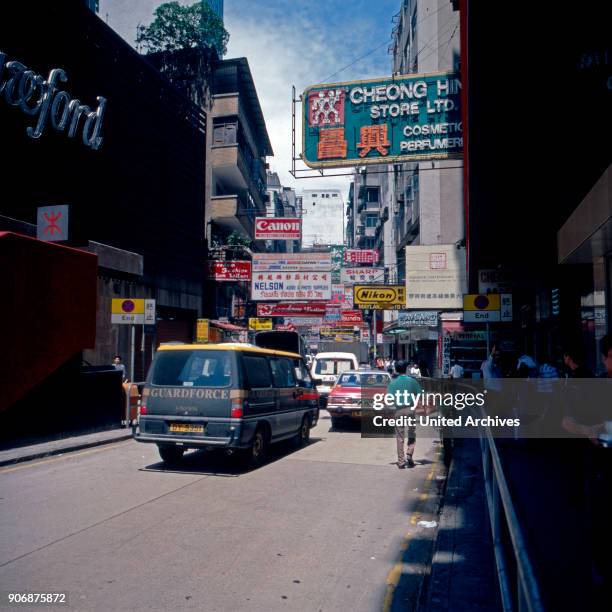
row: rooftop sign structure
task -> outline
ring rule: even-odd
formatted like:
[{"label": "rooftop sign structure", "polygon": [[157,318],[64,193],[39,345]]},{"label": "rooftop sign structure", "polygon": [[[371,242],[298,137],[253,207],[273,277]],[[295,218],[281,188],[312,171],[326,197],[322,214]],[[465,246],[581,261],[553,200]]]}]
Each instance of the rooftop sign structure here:
[{"label": "rooftop sign structure", "polygon": [[302,159],[309,168],[337,167],[410,161],[461,158],[463,145],[460,105],[461,86],[457,72],[397,76],[370,80],[317,85],[307,88],[303,95],[303,118]]}]

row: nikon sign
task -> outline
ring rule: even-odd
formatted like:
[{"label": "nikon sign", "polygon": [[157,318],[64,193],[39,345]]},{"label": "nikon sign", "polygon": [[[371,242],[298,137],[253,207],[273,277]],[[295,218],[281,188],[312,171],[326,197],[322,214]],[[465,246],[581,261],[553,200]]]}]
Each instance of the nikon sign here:
[{"label": "nikon sign", "polygon": [[303,93],[303,143],[302,160],[311,168],[336,167],[427,160],[458,158],[462,156],[463,143],[460,104],[461,87],[458,74],[450,72],[391,77],[371,80],[311,86]]},{"label": "nikon sign", "polygon": [[405,296],[405,287],[402,285],[354,285],[354,305],[361,309],[396,310],[405,308],[406,297]]}]

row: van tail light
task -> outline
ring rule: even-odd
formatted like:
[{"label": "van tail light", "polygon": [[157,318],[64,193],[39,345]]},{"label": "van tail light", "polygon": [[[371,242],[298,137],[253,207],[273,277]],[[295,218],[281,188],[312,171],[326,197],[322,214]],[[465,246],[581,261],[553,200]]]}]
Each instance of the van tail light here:
[{"label": "van tail light", "polygon": [[248,401],[240,398],[233,398],[231,402],[231,412],[230,414],[231,418],[242,418],[244,413],[244,409],[248,407]]},{"label": "van tail light", "polygon": [[138,414],[141,415],[146,415],[147,413],[147,409],[146,405],[142,405],[142,403],[138,408]]}]

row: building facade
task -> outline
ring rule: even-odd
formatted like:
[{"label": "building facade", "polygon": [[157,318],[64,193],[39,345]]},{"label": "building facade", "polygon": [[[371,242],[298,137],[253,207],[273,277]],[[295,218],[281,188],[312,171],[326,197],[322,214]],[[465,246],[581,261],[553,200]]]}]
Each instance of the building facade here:
[{"label": "building facade", "polygon": [[309,248],[344,244],[345,211],[342,195],[340,189],[313,189],[302,192],[302,248]]}]

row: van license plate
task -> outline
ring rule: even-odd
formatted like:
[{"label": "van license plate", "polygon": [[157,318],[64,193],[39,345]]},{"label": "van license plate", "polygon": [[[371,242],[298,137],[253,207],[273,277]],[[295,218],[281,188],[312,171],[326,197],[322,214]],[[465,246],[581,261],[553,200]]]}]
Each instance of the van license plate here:
[{"label": "van license plate", "polygon": [[204,425],[194,425],[182,423],[172,423],[169,427],[169,432],[184,433],[204,433]]}]

